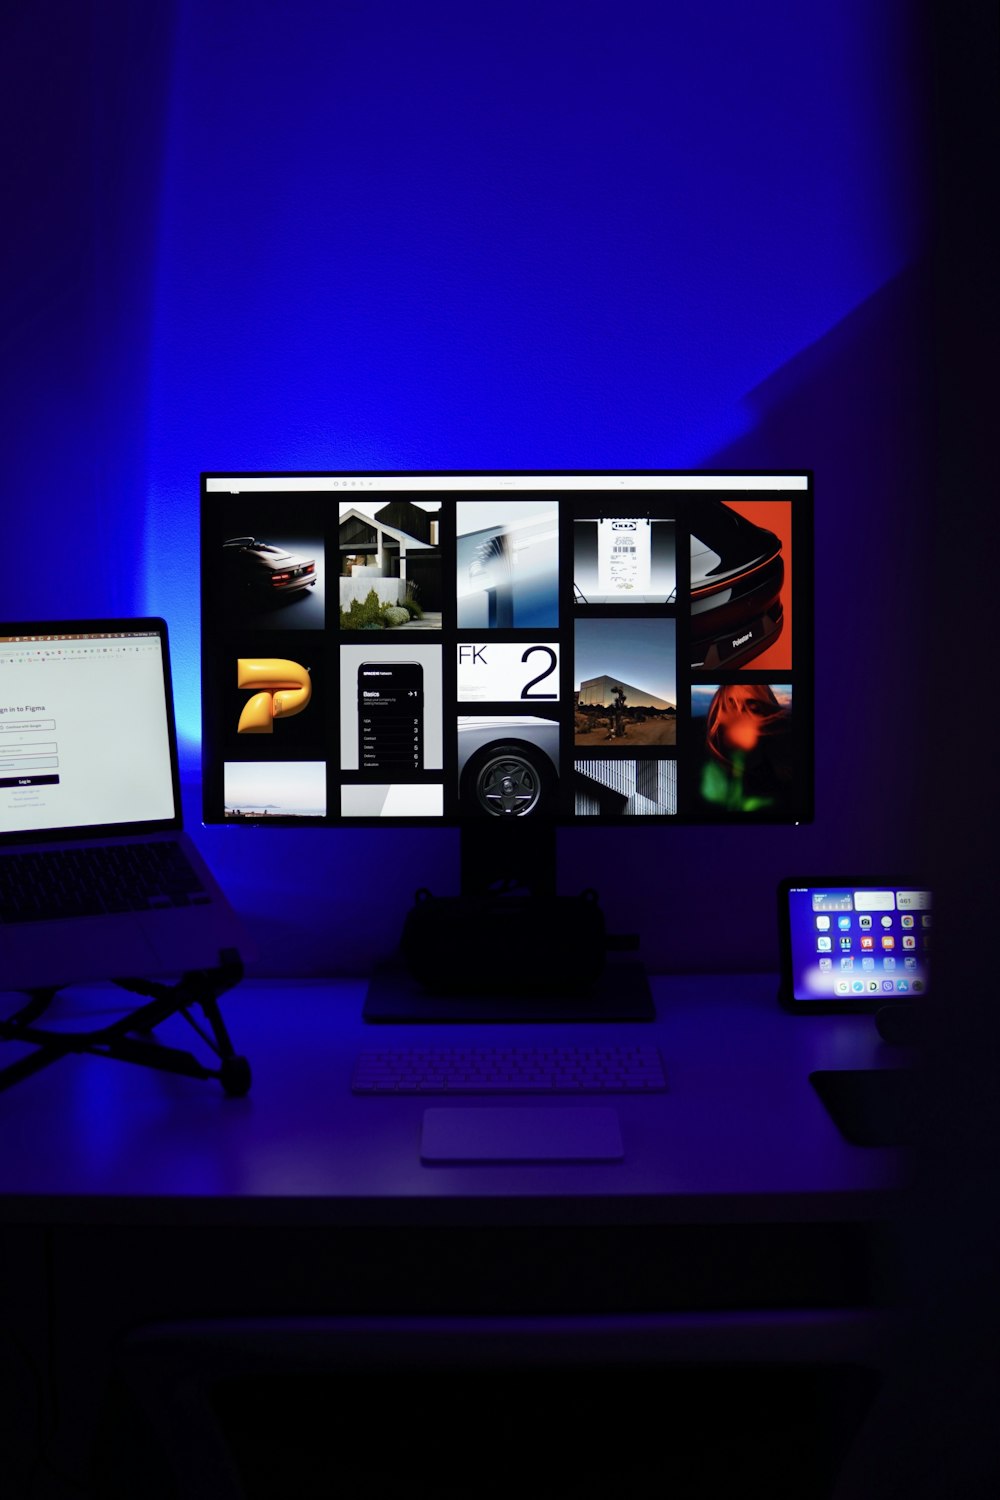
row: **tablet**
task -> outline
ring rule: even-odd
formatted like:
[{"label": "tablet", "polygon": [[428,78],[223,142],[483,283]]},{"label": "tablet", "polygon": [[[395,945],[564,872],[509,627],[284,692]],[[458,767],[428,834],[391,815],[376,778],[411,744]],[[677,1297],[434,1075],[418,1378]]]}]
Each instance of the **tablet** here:
[{"label": "tablet", "polygon": [[932,896],[928,884],[913,880],[789,878],[778,886],[778,922],[781,970],[779,1000],[786,1008],[800,1012],[876,1011],[887,1005],[906,1005],[929,993],[929,953],[931,944]]}]

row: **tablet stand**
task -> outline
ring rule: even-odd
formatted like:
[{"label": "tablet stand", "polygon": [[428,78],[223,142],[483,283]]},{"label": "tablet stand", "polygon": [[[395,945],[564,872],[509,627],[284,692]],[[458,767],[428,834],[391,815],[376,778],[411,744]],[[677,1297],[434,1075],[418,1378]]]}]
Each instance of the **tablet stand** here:
[{"label": "tablet stand", "polygon": [[[252,1084],[249,1061],[234,1051],[218,1006],[218,997],[243,979],[243,963],[236,949],[221,950],[217,967],[187,972],[173,984],[129,977],[110,981],[123,990],[149,997],[149,1001],[104,1027],[83,1031],[57,1031],[34,1024],[48,1009],[61,986],[28,990],[28,1003],[10,1017],[0,1021],[0,1039],[30,1043],[37,1050],[0,1070],[0,1092],[71,1053],[94,1055],[197,1078],[217,1078],[228,1096],[243,1096]],[[157,1025],[176,1013],[185,1019],[219,1060],[218,1067],[205,1066],[189,1051],[161,1044],[150,1035]],[[198,1005],[210,1029],[210,1034],[190,1013],[193,1005]]]}]

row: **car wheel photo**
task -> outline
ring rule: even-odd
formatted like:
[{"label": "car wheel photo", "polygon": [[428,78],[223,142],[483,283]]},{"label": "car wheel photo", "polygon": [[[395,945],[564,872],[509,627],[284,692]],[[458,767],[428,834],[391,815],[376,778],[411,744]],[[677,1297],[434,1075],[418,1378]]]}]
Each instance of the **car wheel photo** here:
[{"label": "car wheel photo", "polygon": [[485,748],[470,762],[463,779],[463,797],[468,799],[471,810],[493,816],[524,816],[547,807],[554,779],[548,763],[521,745],[497,744]]}]

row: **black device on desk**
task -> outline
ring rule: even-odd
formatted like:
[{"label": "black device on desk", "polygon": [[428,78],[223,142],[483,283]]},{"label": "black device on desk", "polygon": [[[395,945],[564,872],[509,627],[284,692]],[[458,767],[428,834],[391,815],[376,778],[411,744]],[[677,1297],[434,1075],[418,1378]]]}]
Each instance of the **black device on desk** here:
[{"label": "black device on desk", "polygon": [[[786,1009],[799,1014],[871,1012],[881,1039],[899,1046],[914,1042],[921,1003],[929,992],[932,913],[932,894],[927,882],[912,879],[790,877],[778,887],[778,922],[781,962],[779,1000]],[[846,1139],[864,1146],[909,1144],[916,1136],[918,1077],[910,1067],[895,1066],[868,1070],[826,1069],[812,1072],[810,1080]]]},{"label": "black device on desk", "polygon": [[[592,894],[556,895],[556,828],[704,825],[706,843],[714,826],[802,822],[813,816],[812,478],[808,472],[620,471],[204,473],[201,479],[203,763],[204,818],[207,823],[368,828],[455,826],[461,830],[461,895],[421,894],[407,920],[401,962],[374,975],[364,1013],[368,1020],[649,1019],[653,1002],[642,966],[618,957]],[[261,713],[244,717],[245,692],[255,685],[266,699]],[[614,857],[628,865],[628,841]]]}]

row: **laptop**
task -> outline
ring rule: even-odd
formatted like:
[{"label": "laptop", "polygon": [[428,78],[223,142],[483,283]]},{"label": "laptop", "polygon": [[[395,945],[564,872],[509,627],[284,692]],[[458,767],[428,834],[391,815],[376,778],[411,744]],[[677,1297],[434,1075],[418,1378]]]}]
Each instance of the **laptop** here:
[{"label": "laptop", "polygon": [[0,624],[0,991],[34,989],[94,980],[171,975],[217,966],[228,949],[251,957],[248,935],[183,827],[166,623],[158,618]]}]

